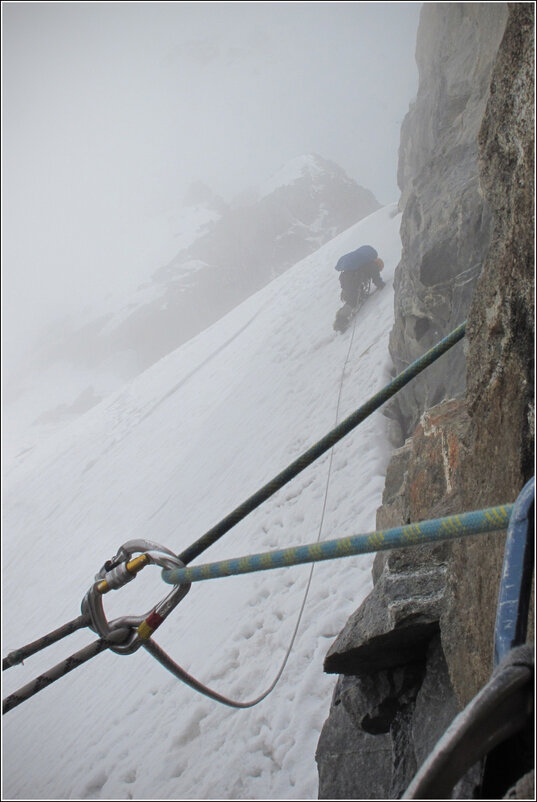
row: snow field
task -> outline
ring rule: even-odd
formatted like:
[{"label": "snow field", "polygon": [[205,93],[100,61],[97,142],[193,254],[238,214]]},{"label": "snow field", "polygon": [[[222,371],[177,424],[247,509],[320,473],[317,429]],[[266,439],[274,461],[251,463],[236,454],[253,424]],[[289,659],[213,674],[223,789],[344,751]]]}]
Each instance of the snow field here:
[{"label": "snow field", "polygon": [[[118,327],[132,312],[133,307],[163,298],[163,286],[147,276],[147,265],[163,269],[183,249],[188,248],[211,222],[217,220],[219,215],[210,209],[200,205],[195,207],[170,209],[143,221],[125,220],[123,235],[118,237],[122,244],[119,252],[113,247],[106,257],[110,266],[110,278],[115,277],[119,285],[109,287],[108,295],[97,300],[88,298],[86,304],[74,314],[79,328],[85,325],[93,326],[99,317],[109,319],[103,324],[102,334]],[[33,447],[37,439],[42,439],[46,427],[53,435],[58,428],[58,422],[50,421],[45,428],[42,422],[38,430],[34,424],[44,410],[51,410],[66,402],[74,402],[84,389],[91,387],[97,396],[102,397],[117,390],[122,384],[138,372],[135,353],[124,351],[110,355],[106,363],[93,370],[82,364],[77,366],[71,361],[68,367],[60,361],[25,373],[17,379],[11,375],[9,385],[5,381],[4,405],[5,417],[9,416],[9,424],[4,427],[2,442],[2,454],[7,462],[20,452]],[[75,325],[74,320],[56,323],[56,336],[58,340],[68,340]],[[24,392],[12,396],[14,385]],[[195,272],[199,266],[191,262],[190,271]]]},{"label": "snow field", "polygon": [[[400,256],[399,217],[391,205],[353,226],[49,440],[17,460],[6,480],[4,512],[4,654],[77,616],[81,600],[99,567],[127,540],[145,537],[180,552],[334,426],[339,384],[351,332],[339,336],[331,329],[341,290],[333,268],[339,256],[367,242],[374,245],[385,262],[386,289],[372,293],[356,319],[356,335],[345,375],[339,421],[352,412],[389,380],[388,337],[393,318],[392,275]],[[174,679],[143,650],[128,658],[105,652],[9,713],[4,720],[4,796],[15,799],[317,799],[316,744],[328,711],[335,678],[322,673],[323,658],[335,635],[371,588],[371,555],[317,564],[298,638],[282,678],[273,693],[254,709],[235,711],[204,698]],[[215,690],[243,701],[258,696],[275,677],[292,634],[310,567],[302,566],[197,583],[154,638],[181,665]],[[389,456],[384,419],[379,410],[335,447],[322,539],[373,531]],[[196,562],[204,562],[317,540],[330,456],[326,454],[229,532]],[[170,590],[150,567],[125,588],[104,598],[109,616],[144,613]],[[4,674],[4,696],[95,638],[85,629]]]}]

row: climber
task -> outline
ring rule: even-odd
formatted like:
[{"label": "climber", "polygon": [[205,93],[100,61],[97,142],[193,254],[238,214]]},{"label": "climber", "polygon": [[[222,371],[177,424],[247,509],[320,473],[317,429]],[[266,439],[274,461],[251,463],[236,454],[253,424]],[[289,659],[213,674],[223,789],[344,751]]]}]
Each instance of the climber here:
[{"label": "climber", "polygon": [[379,291],[385,286],[385,282],[381,279],[380,272],[385,265],[374,248],[365,244],[356,250],[342,256],[338,261],[335,269],[340,272],[341,298],[345,305],[338,311],[334,325],[335,331],[344,331],[347,327],[350,320],[368,291],[371,280]]}]

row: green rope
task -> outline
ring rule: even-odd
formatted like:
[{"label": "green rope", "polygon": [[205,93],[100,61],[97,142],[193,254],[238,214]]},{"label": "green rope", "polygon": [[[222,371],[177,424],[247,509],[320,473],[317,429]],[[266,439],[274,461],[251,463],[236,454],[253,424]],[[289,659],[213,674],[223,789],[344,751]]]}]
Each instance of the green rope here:
[{"label": "green rope", "polygon": [[186,565],[217,541],[223,535],[317,459],[362,422],[427,367],[464,337],[466,328],[466,321],[398,375],[388,384],[287,467],[179,555],[179,559]]},{"label": "green rope", "polygon": [[165,582],[175,585],[284,567],[350,556],[447,540],[506,529],[513,507],[512,503],[485,509],[446,517],[375,532],[267,552],[200,565],[163,571],[161,576]]}]

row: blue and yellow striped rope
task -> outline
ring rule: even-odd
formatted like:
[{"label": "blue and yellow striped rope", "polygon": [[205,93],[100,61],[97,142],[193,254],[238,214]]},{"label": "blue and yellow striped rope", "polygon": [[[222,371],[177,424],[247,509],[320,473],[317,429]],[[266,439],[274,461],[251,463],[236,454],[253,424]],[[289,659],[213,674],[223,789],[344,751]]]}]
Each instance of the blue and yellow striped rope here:
[{"label": "blue and yellow striped rope", "polygon": [[448,335],[399,374],[389,383],[294,461],[275,477],[261,488],[181,553],[178,558],[186,565],[192,561],[250,513],[321,456],[380,407],[427,367],[435,361],[464,337],[467,323],[463,322]]},{"label": "blue and yellow striped rope", "polygon": [[411,524],[386,530],[304,545],[178,569],[163,570],[162,577],[166,583],[176,585],[309,563],[447,540],[506,529],[513,509],[513,503]]}]

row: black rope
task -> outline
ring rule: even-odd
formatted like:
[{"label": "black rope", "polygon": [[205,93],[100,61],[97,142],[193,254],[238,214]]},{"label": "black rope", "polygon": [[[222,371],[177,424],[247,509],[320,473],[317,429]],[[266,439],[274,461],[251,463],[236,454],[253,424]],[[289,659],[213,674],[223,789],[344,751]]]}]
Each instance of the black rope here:
[{"label": "black rope", "polygon": [[[387,385],[286,468],[184,551],[179,557],[185,566],[212,545],[225,533],[338,442],[429,365],[464,337],[466,325],[465,322],[396,377]],[[41,675],[3,700],[3,713],[7,712],[109,647],[106,641],[98,639]],[[27,657],[83,627],[88,626],[88,619],[83,615],[22,648],[10,653],[3,661],[3,670],[21,662]],[[179,678],[223,703],[236,707],[250,707],[264,697],[268,692],[252,702],[234,703],[205,687],[173,662],[154,642],[150,641],[145,646],[149,652]]]},{"label": "black rope", "polygon": [[79,666],[91,659],[104,650],[108,648],[107,644],[103,639],[98,639],[81,650],[75,653],[43,674],[39,676],[3,700],[3,715],[12,709]]},{"label": "black rope", "polygon": [[2,661],[2,669],[3,671],[15,665],[21,664],[25,659],[43,649],[71,634],[81,628],[88,626],[88,619],[82,615],[42,637],[30,643],[23,647],[9,653]]}]

